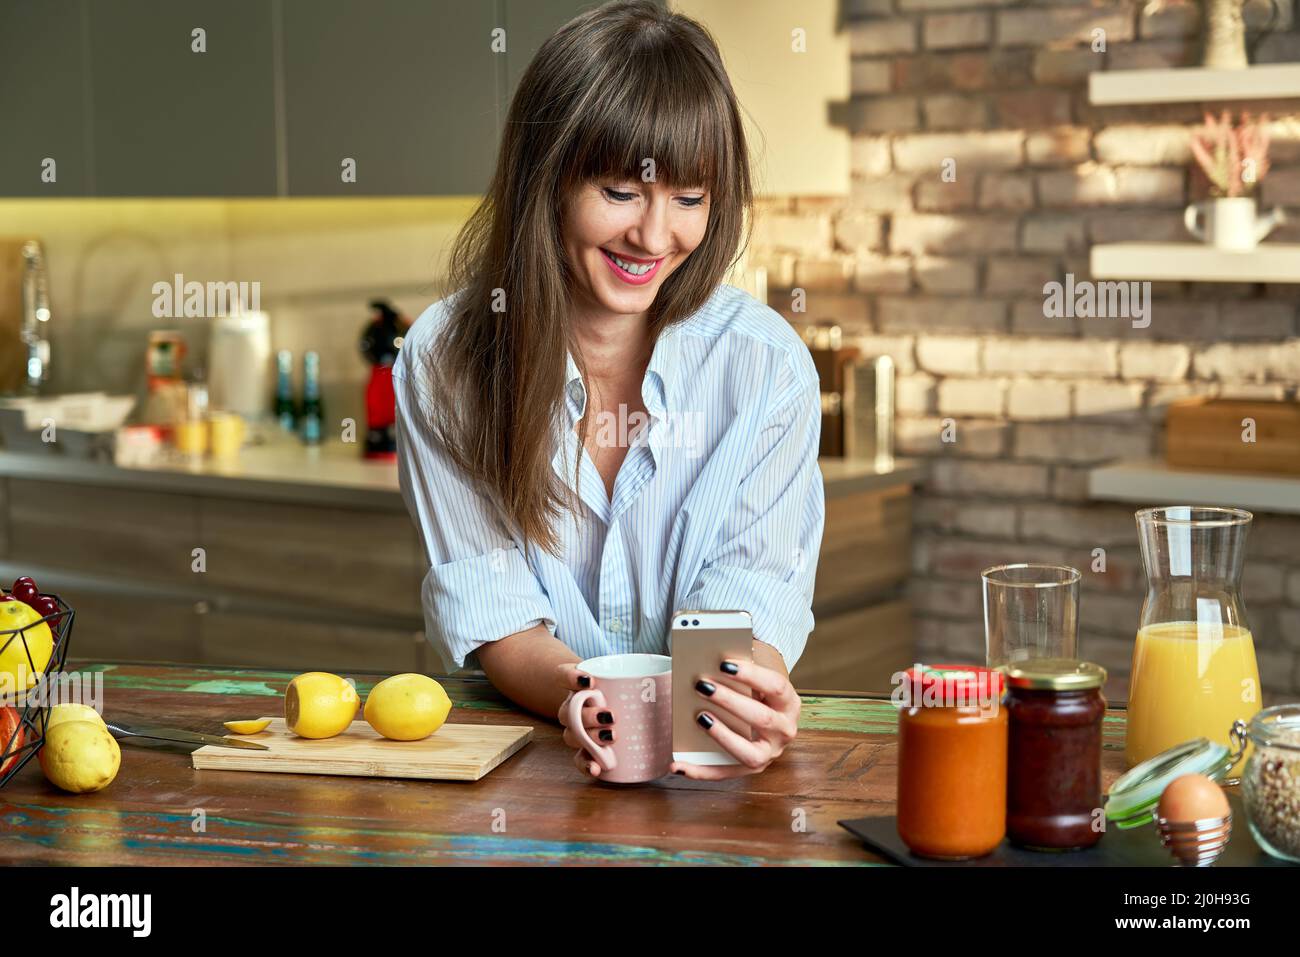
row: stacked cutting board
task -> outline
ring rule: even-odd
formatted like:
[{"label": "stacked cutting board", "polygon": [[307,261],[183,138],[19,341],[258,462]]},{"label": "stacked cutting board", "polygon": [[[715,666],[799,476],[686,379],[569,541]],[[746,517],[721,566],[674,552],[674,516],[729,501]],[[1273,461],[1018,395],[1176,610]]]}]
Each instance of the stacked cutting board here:
[{"label": "stacked cutting board", "polygon": [[1265,401],[1194,398],[1169,405],[1166,422],[1166,462],[1171,467],[1217,471],[1265,472],[1300,475],[1300,401]]}]

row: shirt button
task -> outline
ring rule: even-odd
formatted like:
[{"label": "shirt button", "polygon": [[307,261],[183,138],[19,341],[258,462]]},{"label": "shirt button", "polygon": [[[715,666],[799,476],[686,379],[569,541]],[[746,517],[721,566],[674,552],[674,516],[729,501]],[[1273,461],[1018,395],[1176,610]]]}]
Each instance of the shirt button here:
[{"label": "shirt button", "polygon": [[622,623],[619,618],[612,618],[608,623],[608,629],[612,632],[617,633],[621,631]]}]

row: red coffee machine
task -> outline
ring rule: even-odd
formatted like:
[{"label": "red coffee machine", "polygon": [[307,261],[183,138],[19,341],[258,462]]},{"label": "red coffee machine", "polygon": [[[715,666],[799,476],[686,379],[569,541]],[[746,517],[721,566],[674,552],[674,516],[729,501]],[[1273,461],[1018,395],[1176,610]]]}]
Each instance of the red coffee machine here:
[{"label": "red coffee machine", "polygon": [[395,418],[395,398],[392,381],[392,369],[402,343],[402,339],[410,325],[386,300],[371,301],[372,317],[363,334],[360,343],[361,352],[373,366],[366,388],[366,405],[367,427],[363,450],[366,459],[396,459]]}]

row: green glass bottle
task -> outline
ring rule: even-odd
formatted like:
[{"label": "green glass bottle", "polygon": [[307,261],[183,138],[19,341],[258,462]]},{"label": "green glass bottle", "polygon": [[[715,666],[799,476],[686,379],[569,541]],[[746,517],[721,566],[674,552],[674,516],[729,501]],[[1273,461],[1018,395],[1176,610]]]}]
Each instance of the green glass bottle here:
[{"label": "green glass bottle", "polygon": [[303,398],[300,423],[302,439],[307,445],[317,445],[322,441],[323,427],[323,409],[321,397],[319,353],[307,350],[304,354],[303,373]]},{"label": "green glass bottle", "polygon": [[292,353],[288,350],[280,350],[277,354],[277,378],[274,405],[274,414],[281,429],[288,433],[295,433],[297,425],[297,409],[293,394],[292,375]]}]

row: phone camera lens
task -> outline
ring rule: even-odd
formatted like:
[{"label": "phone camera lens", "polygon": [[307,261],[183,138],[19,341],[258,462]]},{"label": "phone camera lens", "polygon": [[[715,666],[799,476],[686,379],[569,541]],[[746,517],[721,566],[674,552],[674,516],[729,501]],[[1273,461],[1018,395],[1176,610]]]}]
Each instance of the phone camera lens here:
[{"label": "phone camera lens", "polygon": [[698,620],[693,620],[691,624],[696,626],[700,625]]},{"label": "phone camera lens", "polygon": [[681,625],[684,627],[688,625],[688,620],[684,619],[681,621]]}]

